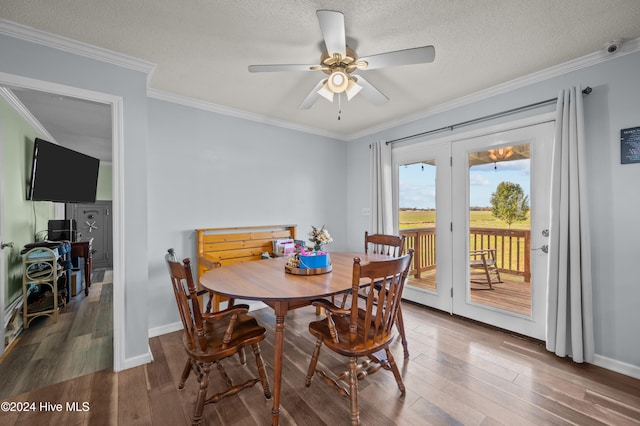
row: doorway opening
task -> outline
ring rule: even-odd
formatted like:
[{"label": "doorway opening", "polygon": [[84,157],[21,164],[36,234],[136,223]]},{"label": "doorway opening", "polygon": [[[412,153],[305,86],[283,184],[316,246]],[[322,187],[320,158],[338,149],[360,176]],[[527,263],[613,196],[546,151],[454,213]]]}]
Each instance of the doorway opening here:
[{"label": "doorway opening", "polygon": [[[99,325],[95,334],[102,334],[101,338],[111,340],[110,352],[102,355],[109,360],[108,365],[116,371],[120,371],[124,362],[124,329],[123,325],[124,305],[123,236],[123,223],[124,213],[122,201],[123,162],[121,156],[122,151],[123,101],[121,97],[86,90],[7,74],[0,74],[0,85],[28,90],[40,91],[61,96],[108,105],[110,109],[110,114],[107,120],[112,131],[112,174],[111,178],[113,206],[112,212],[113,266],[111,270],[105,269],[97,283],[103,283],[111,279],[110,299],[111,303],[105,305],[106,309],[95,322],[108,322],[112,329],[112,334],[106,333]],[[83,352],[82,348],[77,348],[74,353],[83,357],[100,355]],[[38,382],[34,382],[34,386],[39,386]],[[87,374],[84,370],[79,374]],[[97,291],[93,294],[98,295]]]}]

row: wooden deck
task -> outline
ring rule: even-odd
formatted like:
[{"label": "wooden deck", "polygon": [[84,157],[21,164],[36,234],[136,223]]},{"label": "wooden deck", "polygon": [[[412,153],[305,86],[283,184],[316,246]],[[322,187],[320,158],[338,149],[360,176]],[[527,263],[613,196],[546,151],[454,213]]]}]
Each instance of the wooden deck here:
[{"label": "wooden deck", "polygon": [[[532,311],[531,302],[531,287],[529,282],[525,282],[523,277],[509,274],[501,273],[501,277],[504,282],[493,285],[494,290],[489,290],[487,285],[471,283],[471,298],[472,302],[483,304],[523,315],[530,316]],[[436,272],[434,270],[426,273],[422,273],[420,279],[410,275],[407,285],[431,291],[435,291],[436,287]]]}]

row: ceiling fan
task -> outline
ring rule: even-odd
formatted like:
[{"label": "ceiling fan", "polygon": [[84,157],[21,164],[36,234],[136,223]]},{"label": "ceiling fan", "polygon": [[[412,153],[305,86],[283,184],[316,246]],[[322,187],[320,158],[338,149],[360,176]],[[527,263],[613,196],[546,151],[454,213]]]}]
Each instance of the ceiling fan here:
[{"label": "ceiling fan", "polygon": [[375,104],[382,104],[388,101],[387,97],[364,78],[355,72],[393,66],[427,63],[433,62],[435,55],[435,50],[433,46],[425,46],[383,53],[361,58],[357,56],[356,52],[346,46],[344,16],[342,12],[330,10],[317,10],[317,15],[324,40],[326,50],[321,56],[319,64],[302,65],[292,64],[260,65],[250,65],[247,69],[251,72],[308,71],[321,71],[328,75],[320,80],[298,107],[302,109],[309,109],[314,103],[321,96],[332,102],[337,93],[339,101],[343,92],[349,101],[358,93],[367,100]]}]

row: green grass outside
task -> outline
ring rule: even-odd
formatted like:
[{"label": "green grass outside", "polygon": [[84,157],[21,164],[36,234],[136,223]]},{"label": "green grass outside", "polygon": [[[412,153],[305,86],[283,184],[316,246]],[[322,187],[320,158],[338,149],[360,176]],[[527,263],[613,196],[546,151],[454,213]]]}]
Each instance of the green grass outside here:
[{"label": "green grass outside", "polygon": [[[434,227],[436,220],[436,211],[406,210],[400,210],[399,214],[400,224],[399,228],[404,229],[430,227]],[[509,229],[508,224],[492,216],[491,211],[470,211],[470,227]],[[530,228],[530,220],[529,219],[512,223],[511,229],[521,230]]]}]

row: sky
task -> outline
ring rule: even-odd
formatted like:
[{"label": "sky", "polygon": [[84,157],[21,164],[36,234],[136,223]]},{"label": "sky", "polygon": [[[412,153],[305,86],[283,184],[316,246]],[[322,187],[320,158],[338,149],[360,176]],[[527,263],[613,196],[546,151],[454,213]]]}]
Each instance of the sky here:
[{"label": "sky", "polygon": [[[500,182],[506,181],[520,184],[525,194],[530,196],[530,159],[519,160],[500,162],[496,164],[496,170],[493,163],[475,166],[470,169],[469,178],[471,187],[470,194],[470,206],[477,207],[490,207],[490,198]],[[435,196],[435,175],[436,167],[428,164],[424,164],[424,171],[421,163],[399,167],[399,207],[404,208],[414,208],[431,209],[436,207]]]}]

